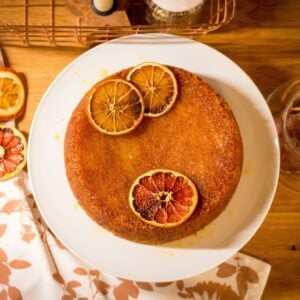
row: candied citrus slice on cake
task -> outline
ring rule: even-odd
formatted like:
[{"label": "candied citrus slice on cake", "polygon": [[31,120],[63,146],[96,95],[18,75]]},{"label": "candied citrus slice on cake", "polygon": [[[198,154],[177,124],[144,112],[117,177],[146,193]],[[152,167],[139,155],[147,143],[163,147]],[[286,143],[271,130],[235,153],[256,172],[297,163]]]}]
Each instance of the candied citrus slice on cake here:
[{"label": "candied citrus slice on cake", "polygon": [[108,80],[105,80],[98,85],[96,87],[92,92],[88,104],[88,118],[90,122],[98,131],[111,135],[117,135],[124,134],[131,131],[137,127],[143,118],[144,107],[143,98],[139,90],[131,83],[122,79],[112,79]]},{"label": "candied citrus slice on cake", "polygon": [[14,71],[7,68],[2,68],[0,71],[0,120],[5,121],[17,117],[22,110],[24,106],[25,100],[25,89],[22,81],[18,75]]},{"label": "candied citrus slice on cake", "polygon": [[26,142],[25,138],[22,133],[15,128],[8,126],[4,125],[0,125],[0,181],[3,181],[13,177],[20,173],[26,163]]},{"label": "candied citrus slice on cake", "polygon": [[138,65],[131,70],[127,76],[127,79],[135,84],[141,91],[144,98],[145,110],[144,115],[152,117],[158,117],[164,114],[169,111],[172,106],[175,102],[178,92],[178,87],[176,79],[172,71],[167,67],[163,65],[156,63],[144,63],[139,65]]},{"label": "candied citrus slice on cake", "polygon": [[135,215],[145,222],[158,227],[174,227],[186,221],[193,214],[198,202],[198,195],[197,190],[192,181],[182,174],[168,170],[153,170],[144,174],[137,178],[131,188],[129,196],[129,204]]}]

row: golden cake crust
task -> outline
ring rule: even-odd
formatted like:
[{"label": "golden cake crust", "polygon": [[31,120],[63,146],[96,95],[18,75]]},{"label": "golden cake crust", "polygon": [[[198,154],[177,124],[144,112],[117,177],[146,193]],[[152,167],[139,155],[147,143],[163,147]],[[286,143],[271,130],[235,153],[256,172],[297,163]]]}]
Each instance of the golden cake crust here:
[{"label": "golden cake crust", "polygon": [[[138,242],[155,244],[168,242],[183,238],[198,231],[212,221],[223,211],[233,195],[241,174],[243,152],[241,139],[238,127],[231,111],[222,98],[206,83],[198,77],[182,69],[170,67],[174,73],[178,83],[178,97],[175,104],[169,112],[158,118],[150,118],[144,117],[141,124],[132,132],[121,136],[111,136],[99,133],[89,124],[86,112],[87,100],[90,93],[89,91],[75,109],[70,119],[65,138],[65,163],[67,176],[72,190],[79,203],[89,216],[100,225],[120,237]],[[159,228],[145,223],[135,216],[128,205],[128,196],[131,186],[137,177],[152,169],[168,169],[176,171],[185,175],[191,179],[197,187],[199,196],[198,204],[192,216],[185,223],[173,228]],[[124,70],[112,76],[125,78],[129,70]]]}]

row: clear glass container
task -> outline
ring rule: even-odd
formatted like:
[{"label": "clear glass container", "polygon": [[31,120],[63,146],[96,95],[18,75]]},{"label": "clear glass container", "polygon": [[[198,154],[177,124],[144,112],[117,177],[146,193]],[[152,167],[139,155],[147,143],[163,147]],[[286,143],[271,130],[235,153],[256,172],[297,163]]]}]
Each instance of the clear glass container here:
[{"label": "clear glass container", "polygon": [[180,25],[191,25],[199,23],[203,6],[205,0],[180,0],[182,1],[174,0],[144,0],[146,7],[146,19],[149,24],[157,24]]},{"label": "clear glass container", "polygon": [[300,78],[296,78],[281,85],[271,93],[267,100],[275,121],[278,132],[281,155],[281,172],[280,181],[291,188],[300,192]]}]

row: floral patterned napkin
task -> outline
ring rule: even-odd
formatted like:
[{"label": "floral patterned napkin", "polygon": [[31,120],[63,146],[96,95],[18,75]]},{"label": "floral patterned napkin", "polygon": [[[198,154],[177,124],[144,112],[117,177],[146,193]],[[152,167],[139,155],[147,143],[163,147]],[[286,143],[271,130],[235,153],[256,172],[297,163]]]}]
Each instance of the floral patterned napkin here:
[{"label": "floral patterned napkin", "polygon": [[134,299],[192,299],[219,300],[250,299],[257,300],[261,298],[271,268],[269,264],[249,256],[239,253],[217,267],[207,272],[191,278],[172,282],[137,282],[115,277],[89,266],[69,252],[47,227],[40,215],[31,194],[26,171],[22,172],[19,176],[8,181],[0,182],[0,299],[25,299],[32,300],[39,299],[52,300],[58,299],[67,300],[76,299],[80,300],[89,299],[115,299],[119,300]]}]

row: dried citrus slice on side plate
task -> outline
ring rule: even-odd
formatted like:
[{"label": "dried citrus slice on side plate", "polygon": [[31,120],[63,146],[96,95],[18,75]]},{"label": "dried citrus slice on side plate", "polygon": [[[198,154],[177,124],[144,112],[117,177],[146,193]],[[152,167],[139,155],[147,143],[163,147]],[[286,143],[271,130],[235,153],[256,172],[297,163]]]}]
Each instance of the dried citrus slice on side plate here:
[{"label": "dried citrus slice on side plate", "polygon": [[172,71],[167,67],[163,65],[156,63],[148,62],[150,63],[146,63],[140,64],[133,68],[128,74],[127,79],[135,84],[141,91],[144,98],[145,110],[145,115],[152,117],[158,117],[164,114],[169,111],[172,106],[175,102],[178,92],[178,88],[176,79]]},{"label": "dried citrus slice on side plate", "polygon": [[100,132],[112,135],[120,135],[131,131],[137,127],[143,118],[144,107],[143,98],[139,90],[131,83],[122,79],[111,79],[109,80],[105,80],[98,85],[96,87],[92,92],[88,104],[88,117],[91,124]]},{"label": "dried citrus slice on side plate", "polygon": [[26,140],[22,133],[15,128],[8,126],[0,124],[0,181],[3,181],[13,177],[20,173],[26,163]]},{"label": "dried citrus slice on side plate", "polygon": [[6,68],[0,68],[0,120],[5,121],[17,117],[22,110],[24,106],[25,100],[25,89],[22,81],[18,75],[13,70]]},{"label": "dried citrus slice on side plate", "polygon": [[129,195],[129,204],[135,215],[145,222],[158,227],[174,227],[186,221],[193,214],[198,202],[198,195],[197,190],[192,181],[182,174],[168,170],[152,170],[137,178],[131,188]]}]

